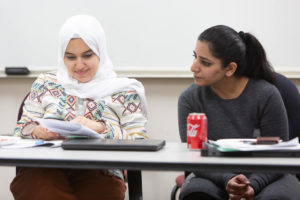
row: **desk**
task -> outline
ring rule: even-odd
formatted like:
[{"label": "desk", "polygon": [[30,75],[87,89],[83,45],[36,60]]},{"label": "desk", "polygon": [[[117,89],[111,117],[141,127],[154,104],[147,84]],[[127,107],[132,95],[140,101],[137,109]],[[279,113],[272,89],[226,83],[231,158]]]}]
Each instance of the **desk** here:
[{"label": "desk", "polygon": [[194,151],[186,149],[186,144],[178,143],[167,143],[165,147],[161,150],[156,152],[114,151],[84,151],[64,150],[60,148],[39,147],[23,149],[0,149],[0,165],[7,166],[40,167],[67,168],[92,169],[105,169],[109,168],[128,169],[129,199],[142,199],[141,170],[179,171],[191,171],[196,170],[226,172],[232,171],[245,172],[263,172],[296,173],[300,173],[300,158],[236,158],[214,157],[201,157],[199,151]]}]

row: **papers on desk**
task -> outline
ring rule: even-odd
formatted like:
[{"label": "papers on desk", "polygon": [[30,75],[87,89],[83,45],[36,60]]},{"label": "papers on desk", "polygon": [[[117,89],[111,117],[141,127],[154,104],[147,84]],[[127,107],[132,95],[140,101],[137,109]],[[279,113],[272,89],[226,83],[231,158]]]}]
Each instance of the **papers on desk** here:
[{"label": "papers on desk", "polygon": [[9,136],[0,136],[0,147],[10,145],[14,143],[14,140]]},{"label": "papers on desk", "polygon": [[209,140],[209,144],[211,144],[218,148],[219,150],[226,151],[251,151],[272,150],[278,150],[285,149],[283,150],[292,149],[300,149],[299,141],[298,137],[288,141],[282,142],[277,143],[279,144],[265,144],[267,145],[260,144],[256,144],[256,139],[222,139],[215,141]]},{"label": "papers on desk", "polygon": [[89,138],[104,138],[104,134],[100,134],[84,126],[74,122],[68,121],[64,121],[38,118],[34,120],[38,122],[42,125],[42,126],[48,129],[49,131],[57,133],[64,137],[69,138],[80,137],[80,138],[84,137]]},{"label": "papers on desk", "polygon": [[208,145],[206,149],[201,150],[201,156],[212,156],[235,157],[300,157],[300,146],[298,141],[298,137],[289,141],[283,142],[276,144],[270,144],[266,145],[256,144],[256,139],[225,139],[214,141],[209,140]]},{"label": "papers on desk", "polygon": [[62,143],[62,140],[56,140],[46,141],[38,139],[23,139],[19,137],[11,136],[0,136],[0,150],[1,148],[10,149],[20,148],[39,147],[44,146],[53,147],[60,147]]}]

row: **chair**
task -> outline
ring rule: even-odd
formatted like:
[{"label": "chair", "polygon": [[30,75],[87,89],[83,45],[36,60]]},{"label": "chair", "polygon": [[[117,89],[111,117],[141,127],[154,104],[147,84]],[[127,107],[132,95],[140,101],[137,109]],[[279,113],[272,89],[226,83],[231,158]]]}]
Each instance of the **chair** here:
[{"label": "chair", "polygon": [[19,108],[17,120],[18,122],[21,118],[23,113],[23,108],[25,101],[29,95],[30,93],[31,92],[27,93],[23,100],[22,100],[21,104]]},{"label": "chair", "polygon": [[[29,95],[30,93],[31,92],[27,93],[23,100],[22,100],[21,104],[19,108],[17,119],[18,122],[21,118],[23,113],[23,108],[25,101]],[[16,166],[16,173],[17,175],[19,168],[20,170],[20,166]]]},{"label": "chair", "polygon": [[[287,113],[289,125],[289,139],[292,139],[298,136],[300,139],[300,97],[299,92],[295,84],[286,77],[278,73],[275,73],[275,75],[276,85],[282,97]],[[181,188],[185,178],[189,173],[186,172],[185,174],[180,174],[182,175],[177,176],[175,180],[176,184],[173,188],[171,194],[171,200],[175,200],[176,199],[177,191]],[[300,181],[300,174],[296,174],[297,177]]]},{"label": "chair", "polygon": [[299,125],[300,119],[300,97],[299,92],[297,88],[294,83],[284,76],[280,74],[276,73],[276,81],[277,87],[280,92],[287,112],[289,125],[289,139],[292,139],[296,137],[300,137],[300,123]]}]

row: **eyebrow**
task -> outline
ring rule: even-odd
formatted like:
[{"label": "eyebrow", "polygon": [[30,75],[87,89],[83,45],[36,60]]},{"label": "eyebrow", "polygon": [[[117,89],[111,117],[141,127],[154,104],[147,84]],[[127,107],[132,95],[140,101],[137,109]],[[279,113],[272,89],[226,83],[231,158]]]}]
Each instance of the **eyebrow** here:
[{"label": "eyebrow", "polygon": [[[94,52],[90,49],[82,53],[83,54],[89,53],[92,52]],[[73,53],[69,52],[66,51],[65,54],[69,54],[74,55]]]},{"label": "eyebrow", "polygon": [[[205,57],[199,56],[198,57],[205,61],[213,63],[214,62],[209,59]],[[195,51],[194,52],[193,50],[194,55],[198,56],[197,55]]]},{"label": "eyebrow", "polygon": [[213,63],[211,62],[214,62],[209,59],[201,56],[197,56],[200,58],[205,61],[209,62]]}]

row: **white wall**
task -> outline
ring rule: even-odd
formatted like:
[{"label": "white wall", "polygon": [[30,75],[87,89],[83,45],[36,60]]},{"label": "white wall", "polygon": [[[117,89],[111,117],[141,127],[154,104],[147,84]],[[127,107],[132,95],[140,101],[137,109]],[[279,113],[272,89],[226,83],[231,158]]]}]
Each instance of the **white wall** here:
[{"label": "white wall", "polygon": [[66,18],[76,14],[91,14],[101,21],[107,36],[109,53],[114,64],[119,68],[128,66],[143,67],[156,67],[184,68],[189,65],[192,59],[192,52],[197,36],[205,29],[216,24],[225,24],[231,26],[237,30],[249,31],[255,34],[262,42],[271,61],[275,67],[300,67],[298,56],[300,40],[300,28],[299,24],[300,14],[300,0],[253,0],[249,1],[241,0],[148,0],[55,0],[48,1],[32,0],[1,0],[0,5],[0,66],[14,65],[45,66],[55,66],[57,58],[57,39],[59,29]]},{"label": "white wall", "polygon": [[12,180],[16,172],[16,169],[13,167],[5,167],[1,166],[0,169],[0,177],[1,175],[0,188],[1,192],[0,193],[0,199],[5,200],[13,200],[13,196],[10,192],[9,186],[10,188],[10,183]]}]

